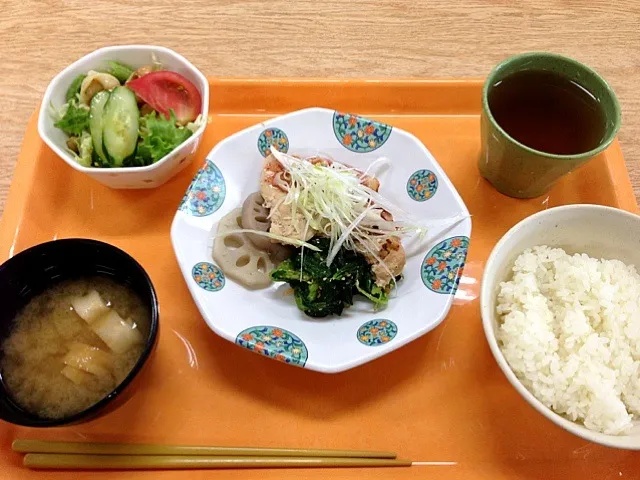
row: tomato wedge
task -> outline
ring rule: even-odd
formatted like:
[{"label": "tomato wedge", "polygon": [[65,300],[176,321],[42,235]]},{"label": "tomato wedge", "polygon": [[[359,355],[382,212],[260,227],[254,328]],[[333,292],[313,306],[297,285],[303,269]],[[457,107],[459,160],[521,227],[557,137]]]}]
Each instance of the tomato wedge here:
[{"label": "tomato wedge", "polygon": [[196,119],[202,110],[202,100],[201,95],[196,86],[185,77],[175,72],[167,71],[154,71],[127,83],[127,87],[134,91],[138,97],[168,119],[172,109],[178,122],[183,125]]}]

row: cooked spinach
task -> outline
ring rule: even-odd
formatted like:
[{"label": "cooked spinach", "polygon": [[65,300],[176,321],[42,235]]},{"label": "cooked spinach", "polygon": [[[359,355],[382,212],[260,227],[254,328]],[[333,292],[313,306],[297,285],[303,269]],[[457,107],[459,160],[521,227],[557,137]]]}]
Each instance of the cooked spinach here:
[{"label": "cooked spinach", "polygon": [[288,282],[293,289],[297,307],[311,317],[323,317],[333,314],[341,315],[344,309],[353,304],[353,296],[359,293],[373,302],[376,310],[383,308],[388,303],[388,292],[375,284],[375,279],[370,265],[362,254],[342,248],[329,267],[326,263],[330,241],[323,237],[316,237],[308,242],[321,249],[317,252],[301,248],[291,257],[283,262],[271,272],[271,278],[275,281]]}]

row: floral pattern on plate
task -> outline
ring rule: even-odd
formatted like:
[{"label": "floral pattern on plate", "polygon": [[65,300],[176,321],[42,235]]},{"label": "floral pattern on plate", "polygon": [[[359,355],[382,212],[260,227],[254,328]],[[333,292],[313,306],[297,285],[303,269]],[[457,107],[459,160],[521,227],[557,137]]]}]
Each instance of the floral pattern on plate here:
[{"label": "floral pattern on plate", "polygon": [[423,169],[415,172],[411,175],[407,183],[407,192],[410,198],[416,201],[421,202],[425,201],[432,197],[435,194],[438,187],[438,180],[435,174],[431,170]]},{"label": "floral pattern on plate", "polygon": [[287,153],[289,146],[289,141],[285,132],[277,128],[268,128],[263,131],[258,138],[257,145],[258,149],[264,158],[266,157],[271,153],[270,148],[272,146],[277,150],[283,153]]},{"label": "floral pattern on plate", "polygon": [[207,262],[199,262],[192,268],[192,275],[195,282],[202,288],[208,291],[215,292],[221,290],[225,284],[225,277],[222,271],[218,267],[211,263]]},{"label": "floral pattern on plate", "polygon": [[179,210],[193,216],[202,217],[210,215],[216,212],[223,204],[226,194],[226,186],[224,178],[217,166],[212,161],[206,161],[204,165],[197,173],[194,177],[181,202]]},{"label": "floral pattern on plate", "polygon": [[357,339],[363,344],[367,346],[379,346],[388,343],[397,335],[398,329],[395,323],[386,319],[376,319],[367,322],[360,327],[357,332]]},{"label": "floral pattern on plate", "polygon": [[237,344],[252,351],[285,363],[303,367],[307,361],[308,353],[307,347],[301,339],[291,332],[283,328],[268,326],[255,326],[244,330],[237,335],[236,340]]},{"label": "floral pattern on plate", "polygon": [[333,118],[333,127],[336,137],[341,144],[350,151],[362,153],[371,152],[382,146],[388,139],[392,131],[392,127],[388,125],[351,114],[345,113],[335,112]]},{"label": "floral pattern on plate", "polygon": [[427,254],[422,262],[421,271],[421,278],[426,287],[436,293],[447,294],[455,294],[462,274],[469,244],[469,238],[464,236],[454,236],[443,241],[434,246]]}]

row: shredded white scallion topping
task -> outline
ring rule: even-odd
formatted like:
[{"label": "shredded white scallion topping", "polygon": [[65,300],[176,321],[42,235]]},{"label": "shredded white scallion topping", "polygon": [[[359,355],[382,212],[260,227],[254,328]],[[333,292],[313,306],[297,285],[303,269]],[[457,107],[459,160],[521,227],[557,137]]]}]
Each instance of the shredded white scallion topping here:
[{"label": "shredded white scallion topping", "polygon": [[[326,235],[330,240],[330,250],[326,260],[329,266],[342,247],[370,255],[377,260],[380,247],[385,240],[394,236],[400,237],[410,234],[425,235],[427,230],[401,209],[364,184],[365,174],[338,162],[333,162],[328,165],[317,164],[282,153],[272,147],[271,152],[288,173],[289,179],[286,185],[286,194],[281,201],[291,206],[293,216],[299,213],[303,215],[309,228]],[[391,214],[392,220],[385,219],[386,213]],[[386,162],[386,159],[379,159],[378,164]],[[373,169],[373,164],[367,171]]]}]

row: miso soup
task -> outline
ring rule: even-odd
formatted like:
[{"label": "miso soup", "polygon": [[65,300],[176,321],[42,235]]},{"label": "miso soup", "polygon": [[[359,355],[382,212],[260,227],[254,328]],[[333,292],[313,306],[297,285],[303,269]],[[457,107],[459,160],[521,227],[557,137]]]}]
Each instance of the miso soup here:
[{"label": "miso soup", "polygon": [[109,278],[93,277],[61,282],[33,298],[16,316],[11,331],[0,347],[0,369],[3,384],[17,405],[40,418],[59,419],[82,411],[101,400],[126,378],[142,354],[150,328],[150,313],[146,305],[133,291]]}]

